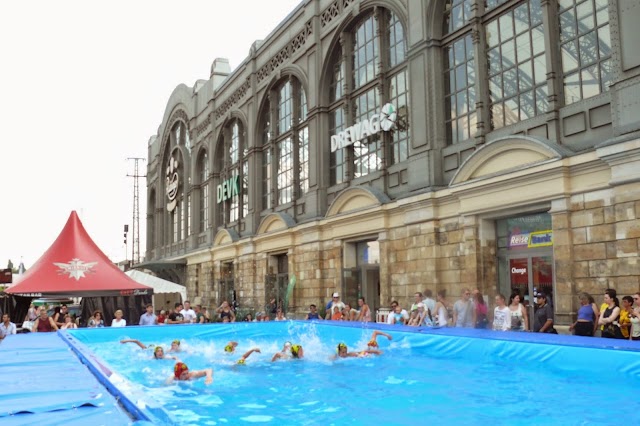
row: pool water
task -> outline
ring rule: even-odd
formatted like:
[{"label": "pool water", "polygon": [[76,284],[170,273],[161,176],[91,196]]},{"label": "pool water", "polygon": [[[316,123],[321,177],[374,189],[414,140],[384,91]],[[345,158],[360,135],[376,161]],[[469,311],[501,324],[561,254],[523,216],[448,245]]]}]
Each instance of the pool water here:
[{"label": "pool water", "polygon": [[[74,330],[70,333],[127,382],[127,387],[164,407],[177,425],[257,424],[306,425],[381,424],[426,424],[430,422],[465,424],[526,424],[601,425],[611,423],[612,414],[619,415],[623,405],[620,401],[626,400],[625,423],[640,424],[640,405],[637,398],[629,398],[640,389],[639,352],[559,346],[537,343],[525,343],[491,339],[497,333],[484,333],[479,338],[415,333],[385,328],[394,337],[390,342],[383,336],[377,337],[383,355],[333,360],[338,342],[346,342],[350,351],[365,350],[372,328],[334,326],[327,324],[292,321],[285,323],[246,323],[153,327],[129,327],[124,329]],[[192,370],[213,367],[215,380],[209,387],[201,380],[167,384],[166,379],[173,375],[174,360],[153,360],[152,349],[144,350],[133,344],[120,344],[119,339],[136,338],[147,344],[161,344],[167,350],[174,338],[182,339],[180,358]],[[303,345],[305,357],[301,360],[270,362],[286,341]],[[259,347],[262,353],[253,353],[242,366],[235,363],[246,350]],[[230,339],[239,343],[234,354],[226,354],[223,348]]]}]

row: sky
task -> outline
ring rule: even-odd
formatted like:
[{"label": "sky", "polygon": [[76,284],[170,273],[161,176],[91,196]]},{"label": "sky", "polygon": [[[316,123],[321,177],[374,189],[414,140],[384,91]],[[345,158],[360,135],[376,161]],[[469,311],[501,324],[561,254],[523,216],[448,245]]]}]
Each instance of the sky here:
[{"label": "sky", "polygon": [[[90,236],[112,261],[130,259],[133,236],[129,235],[129,247],[124,246],[123,224],[132,224],[133,208],[133,161],[126,158],[143,157],[139,172],[146,174],[148,139],[157,133],[170,95],[176,86],[183,83],[192,88],[197,79],[208,79],[214,58],[228,58],[233,70],[245,59],[253,42],[266,37],[299,4],[301,0],[180,0],[113,0],[109,1],[65,0],[0,1],[0,186],[3,196],[0,212],[0,268],[4,268],[10,258],[16,267],[22,259],[28,270],[49,247],[65,225],[71,211],[76,210]],[[146,235],[146,180],[140,177],[140,250],[144,256]]]}]

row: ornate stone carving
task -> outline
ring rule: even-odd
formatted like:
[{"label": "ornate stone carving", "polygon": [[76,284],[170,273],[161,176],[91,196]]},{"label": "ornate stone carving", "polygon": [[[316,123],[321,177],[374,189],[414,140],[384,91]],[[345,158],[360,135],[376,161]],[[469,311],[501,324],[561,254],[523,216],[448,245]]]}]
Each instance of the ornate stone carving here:
[{"label": "ornate stone carving", "polygon": [[313,27],[312,25],[312,21],[308,21],[305,25],[304,29],[300,32],[282,49],[277,53],[264,65],[256,72],[257,82],[260,83],[265,79],[275,70],[281,66],[295,54],[299,50],[304,46],[308,38],[311,36]]},{"label": "ornate stone carving", "polygon": [[201,136],[201,134],[205,132],[211,122],[211,117],[208,113],[207,116],[205,120],[196,127],[196,133],[197,137]]},{"label": "ornate stone carving", "polygon": [[355,2],[355,0],[334,0],[320,15],[320,23],[322,30],[326,27],[345,10]]},{"label": "ornate stone carving", "polygon": [[[249,90],[251,85],[250,79],[251,78],[247,77],[242,85],[235,90],[215,111],[215,120],[220,119],[230,108],[244,97]],[[209,122],[206,123],[209,124]]]}]

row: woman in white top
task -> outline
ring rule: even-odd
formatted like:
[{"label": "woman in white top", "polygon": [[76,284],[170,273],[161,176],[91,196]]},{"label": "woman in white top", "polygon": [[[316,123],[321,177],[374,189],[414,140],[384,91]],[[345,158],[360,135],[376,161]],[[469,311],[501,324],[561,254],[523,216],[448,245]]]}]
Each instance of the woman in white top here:
[{"label": "woman in white top", "polygon": [[525,331],[529,329],[528,321],[528,317],[526,308],[522,305],[520,295],[517,293],[512,293],[510,297],[509,303],[509,307],[511,319],[510,328],[513,331]]},{"label": "woman in white top", "polygon": [[77,328],[77,327],[76,323],[72,321],[72,317],[69,314],[65,315],[63,322],[64,321],[63,326],[62,324],[61,329],[72,329]]},{"label": "woman in white top", "polygon": [[511,330],[511,314],[510,308],[506,306],[505,302],[505,298],[503,294],[499,294],[495,296],[496,306],[494,310],[493,330],[502,331],[506,331]]},{"label": "woman in white top", "polygon": [[440,290],[437,294],[437,301],[435,309],[436,314],[437,318],[437,326],[447,326],[449,319],[448,310],[448,305],[446,299],[446,290]]},{"label": "woman in white top", "polygon": [[287,319],[284,315],[284,314],[281,308],[278,308],[276,314],[274,321],[286,321]]},{"label": "woman in white top", "polygon": [[111,327],[125,327],[126,325],[126,320],[122,318],[123,314],[122,310],[116,310],[114,314],[115,318],[112,321]]},{"label": "woman in white top", "polygon": [[358,297],[358,304],[360,309],[358,312],[356,319],[358,321],[367,322],[371,322],[371,312],[369,307],[365,302],[365,301],[364,297],[360,297],[359,299]]}]

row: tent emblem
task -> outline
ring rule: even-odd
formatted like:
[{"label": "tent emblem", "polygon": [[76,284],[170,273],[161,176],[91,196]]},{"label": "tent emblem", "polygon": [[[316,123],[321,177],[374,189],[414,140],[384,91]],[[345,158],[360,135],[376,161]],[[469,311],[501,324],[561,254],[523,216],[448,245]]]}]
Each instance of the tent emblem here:
[{"label": "tent emblem", "polygon": [[94,273],[93,268],[99,262],[88,262],[86,263],[77,258],[73,258],[69,263],[61,263],[53,262],[54,265],[60,268],[59,273],[62,274],[68,274],[70,278],[75,278],[77,281],[81,278],[85,277],[85,273]]}]

